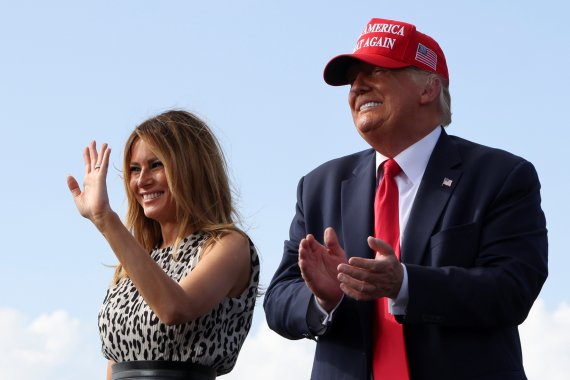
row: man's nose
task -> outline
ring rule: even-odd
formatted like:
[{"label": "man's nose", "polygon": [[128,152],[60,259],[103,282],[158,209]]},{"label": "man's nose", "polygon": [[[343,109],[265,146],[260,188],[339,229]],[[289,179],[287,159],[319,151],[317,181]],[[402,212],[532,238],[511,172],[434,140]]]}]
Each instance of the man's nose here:
[{"label": "man's nose", "polygon": [[350,91],[355,94],[357,94],[367,90],[369,87],[367,83],[367,75],[363,71],[359,71],[354,78],[353,82],[351,84]]}]

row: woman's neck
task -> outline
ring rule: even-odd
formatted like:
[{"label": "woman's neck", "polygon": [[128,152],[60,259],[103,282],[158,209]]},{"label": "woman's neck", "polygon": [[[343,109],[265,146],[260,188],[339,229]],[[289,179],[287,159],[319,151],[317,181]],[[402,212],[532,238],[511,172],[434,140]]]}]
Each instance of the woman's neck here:
[{"label": "woman's neck", "polygon": [[[175,223],[169,223],[167,224],[161,224],[162,243],[160,248],[165,248],[174,245],[175,241],[179,236],[179,232],[180,225]],[[184,231],[183,236],[187,236],[193,232],[190,228],[186,231]]]}]

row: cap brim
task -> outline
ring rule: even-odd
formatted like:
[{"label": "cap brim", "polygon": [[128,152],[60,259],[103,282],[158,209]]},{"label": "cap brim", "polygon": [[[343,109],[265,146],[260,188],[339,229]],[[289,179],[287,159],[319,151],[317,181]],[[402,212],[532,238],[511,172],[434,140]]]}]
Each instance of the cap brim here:
[{"label": "cap brim", "polygon": [[340,86],[349,84],[347,73],[349,68],[356,62],[364,62],[375,66],[393,69],[407,67],[411,65],[388,57],[372,54],[344,54],[333,58],[325,67],[323,74],[324,79],[326,83],[332,86]]}]

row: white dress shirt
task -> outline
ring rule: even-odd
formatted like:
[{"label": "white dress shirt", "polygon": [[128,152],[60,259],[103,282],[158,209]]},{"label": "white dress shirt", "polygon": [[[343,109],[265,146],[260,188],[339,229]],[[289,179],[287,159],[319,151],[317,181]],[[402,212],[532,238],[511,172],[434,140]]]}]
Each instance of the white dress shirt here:
[{"label": "white dress shirt", "polygon": [[[418,190],[430,157],[441,133],[441,128],[437,127],[429,134],[397,155],[394,159],[398,164],[402,170],[395,178],[398,189],[399,197],[399,220],[400,242],[404,240],[406,228],[410,213]],[[404,275],[400,291],[396,299],[392,299],[389,303],[389,313],[397,315],[405,315],[408,301],[408,281],[406,268],[403,263]],[[389,159],[376,151],[376,172],[378,173],[379,166],[385,161]],[[380,183],[381,178],[378,178],[378,183]]]}]

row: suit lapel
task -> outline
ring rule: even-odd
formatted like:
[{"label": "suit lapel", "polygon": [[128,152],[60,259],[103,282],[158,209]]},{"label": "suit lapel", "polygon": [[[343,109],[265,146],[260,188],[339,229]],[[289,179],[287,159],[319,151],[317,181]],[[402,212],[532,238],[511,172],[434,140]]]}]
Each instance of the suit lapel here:
[{"label": "suit lapel", "polygon": [[438,220],[442,213],[461,176],[462,172],[458,167],[461,162],[461,159],[454,144],[443,129],[442,133],[432,153],[412,207],[401,248],[402,262],[412,264],[420,264],[426,251],[427,245]]},{"label": "suit lapel", "polygon": [[372,257],[372,252],[367,243],[367,237],[373,233],[373,206],[375,186],[375,159],[374,150],[370,150],[368,154],[364,155],[359,164],[357,165],[350,178],[342,182],[341,187],[341,203],[342,237],[346,253],[349,258],[353,256],[368,257]]},{"label": "suit lapel", "polygon": [[[373,206],[376,181],[375,168],[375,152],[371,149],[369,154],[365,154],[353,172],[351,177],[341,183],[341,205],[342,237],[344,248],[349,258],[355,256],[373,258],[373,253],[367,242],[367,237],[373,234]],[[373,302],[360,302],[352,300],[346,300],[351,304],[351,308],[356,311],[358,321],[362,328],[363,333],[361,337],[367,352],[371,352],[372,342],[371,327],[372,329]]]}]

